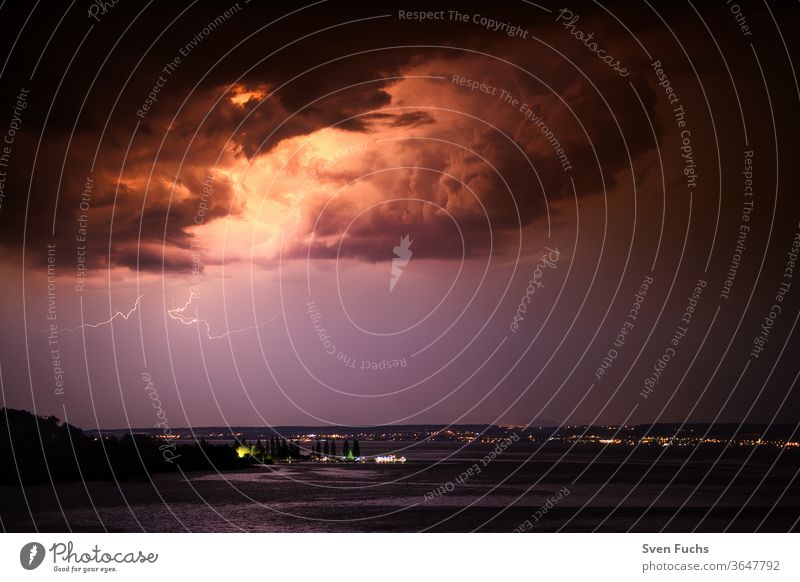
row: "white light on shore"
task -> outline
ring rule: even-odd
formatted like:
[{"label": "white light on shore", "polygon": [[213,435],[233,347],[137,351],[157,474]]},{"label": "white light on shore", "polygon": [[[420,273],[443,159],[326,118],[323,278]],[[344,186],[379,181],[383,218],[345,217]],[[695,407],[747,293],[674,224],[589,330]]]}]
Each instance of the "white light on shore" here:
[{"label": "white light on shore", "polygon": [[402,463],[406,462],[406,457],[397,457],[393,454],[388,454],[390,455],[378,456],[375,457],[375,463]]}]

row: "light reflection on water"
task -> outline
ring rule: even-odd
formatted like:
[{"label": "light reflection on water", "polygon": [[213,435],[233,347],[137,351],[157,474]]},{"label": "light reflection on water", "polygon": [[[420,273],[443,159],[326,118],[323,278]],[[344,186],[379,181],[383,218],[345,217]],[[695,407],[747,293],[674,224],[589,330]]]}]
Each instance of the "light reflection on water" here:
[{"label": "light reflection on water", "polygon": [[[622,504],[622,509],[605,522],[605,529],[623,531],[655,500],[655,510],[673,511],[685,503],[687,508],[703,508],[716,501],[719,489],[702,488],[693,496],[694,483],[675,481],[668,486],[663,476],[637,486],[629,495],[649,462],[644,456],[626,464],[630,468],[609,479],[625,456],[614,452],[590,466],[596,451],[575,451],[559,462],[564,450],[539,451],[532,462],[525,462],[535,449],[528,444],[506,451],[484,468],[480,461],[494,446],[481,445],[460,451],[458,443],[427,443],[404,453],[411,460],[403,465],[319,463],[306,462],[255,467],[246,470],[223,473],[154,474],[153,483],[128,481],[121,483],[124,499],[112,482],[87,483],[97,509],[95,514],[79,483],[59,485],[70,529],[81,531],[103,531],[101,523],[112,531],[307,531],[417,531],[441,522],[444,531],[470,531],[490,520],[490,529],[509,532],[529,517],[560,489],[568,485],[570,492],[537,528],[555,530],[578,509],[590,505],[570,523],[573,530],[590,530],[601,520],[596,512]],[[51,502],[44,510],[36,510],[37,525],[45,531],[66,530],[56,505]],[[751,489],[734,484],[727,492],[723,506],[738,508],[746,502]],[[386,453],[399,444],[363,442],[361,451],[367,455]],[[476,462],[482,469],[480,473],[460,481],[456,478]],[[656,528],[660,518],[649,516],[641,521],[641,528]],[[49,487],[41,486],[28,492],[44,499]],[[448,491],[433,496],[431,492],[450,482]],[[679,458],[660,463],[660,467],[679,465]],[[3,514],[4,522],[14,527],[13,516]],[[768,506],[772,501],[762,496],[756,501]],[[578,484],[572,481],[585,470],[586,474]],[[704,473],[707,467],[699,463],[696,470]]]}]

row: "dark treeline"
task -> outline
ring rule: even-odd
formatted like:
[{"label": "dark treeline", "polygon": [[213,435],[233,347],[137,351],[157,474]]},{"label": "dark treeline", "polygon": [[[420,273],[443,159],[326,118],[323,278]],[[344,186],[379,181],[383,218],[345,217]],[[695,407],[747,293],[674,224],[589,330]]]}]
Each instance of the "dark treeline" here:
[{"label": "dark treeline", "polygon": [[308,456],[302,454],[299,446],[296,442],[282,438],[270,437],[264,445],[260,439],[252,446],[247,440],[242,441],[237,445],[236,450],[238,455],[243,458],[252,458],[257,461],[264,463],[269,464],[275,461],[284,461],[308,459]]},{"label": "dark treeline", "polygon": [[347,439],[342,446],[342,457],[337,456],[337,447],[334,439],[317,439],[312,445],[310,451],[310,458],[314,460],[335,460],[352,461],[357,459],[361,456],[358,440],[354,439],[352,447]]},{"label": "dark treeline", "polygon": [[59,421],[57,417],[40,417],[23,410],[0,408],[0,484],[28,484],[52,481],[127,479],[144,479],[152,473],[201,470],[230,470],[248,467],[258,461],[251,455],[240,455],[234,445],[210,445],[202,441],[198,444],[175,444],[150,435],[132,435],[99,437],[86,435],[81,429]]}]

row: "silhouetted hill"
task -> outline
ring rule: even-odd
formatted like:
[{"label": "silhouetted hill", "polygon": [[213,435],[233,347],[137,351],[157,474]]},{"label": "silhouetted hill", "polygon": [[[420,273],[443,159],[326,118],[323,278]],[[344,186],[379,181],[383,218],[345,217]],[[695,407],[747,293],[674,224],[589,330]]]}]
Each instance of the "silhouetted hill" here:
[{"label": "silhouetted hill", "polygon": [[120,436],[91,436],[53,416],[47,417],[37,416],[27,411],[4,408],[0,410],[0,484],[27,484],[57,481],[122,479],[143,479],[152,473],[182,470],[228,470],[246,467],[253,462],[251,458],[239,458],[233,445],[174,444],[149,434],[127,434]]}]

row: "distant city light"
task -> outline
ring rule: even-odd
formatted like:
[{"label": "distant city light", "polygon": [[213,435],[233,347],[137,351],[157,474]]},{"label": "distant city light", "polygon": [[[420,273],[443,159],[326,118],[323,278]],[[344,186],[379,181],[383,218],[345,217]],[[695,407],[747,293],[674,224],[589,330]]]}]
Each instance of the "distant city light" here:
[{"label": "distant city light", "polygon": [[375,458],[375,463],[405,463],[407,459],[403,456],[398,458],[393,454],[387,454],[389,455],[377,456]]}]

